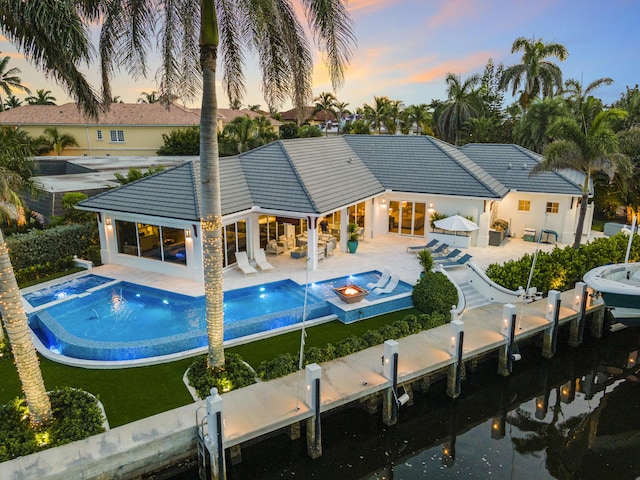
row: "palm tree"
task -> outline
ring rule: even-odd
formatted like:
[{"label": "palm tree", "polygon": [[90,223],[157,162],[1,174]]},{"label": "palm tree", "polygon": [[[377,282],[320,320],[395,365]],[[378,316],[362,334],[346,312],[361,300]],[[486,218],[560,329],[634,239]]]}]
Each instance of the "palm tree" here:
[{"label": "palm tree", "polygon": [[398,100],[389,100],[384,117],[383,122],[388,134],[396,135],[398,126],[398,121],[402,111],[403,105],[402,101]]},{"label": "palm tree", "polygon": [[568,57],[568,51],[564,46],[558,43],[543,43],[542,39],[527,39],[519,36],[513,43],[511,53],[523,52],[521,63],[506,68],[500,80],[499,88],[506,90],[511,83],[514,98],[519,92],[518,102],[525,111],[535,97],[551,97],[562,89],[562,73],[559,67],[554,63],[546,60],[550,57],[555,57],[562,62]]},{"label": "palm tree", "polygon": [[583,105],[586,100],[594,90],[604,85],[610,85],[615,81],[607,76],[593,81],[583,88],[582,82],[575,79],[569,79],[564,82],[564,94],[568,103],[575,115],[580,115],[582,110]]},{"label": "palm tree", "polygon": [[442,138],[450,143],[458,144],[460,141],[460,134],[465,123],[468,119],[479,116],[482,112],[483,107],[478,90],[474,88],[480,81],[480,76],[476,74],[471,76],[462,82],[461,76],[449,72],[446,77],[447,91],[448,100],[444,109],[440,115],[438,121],[438,128]]},{"label": "palm tree", "polygon": [[56,98],[51,95],[52,92],[49,90],[39,89],[36,91],[36,95],[31,95],[25,98],[25,101],[30,105],[55,105]]},{"label": "palm tree", "polygon": [[514,129],[514,136],[517,143],[537,153],[542,153],[545,147],[551,140],[548,133],[548,127],[558,118],[567,115],[566,104],[560,97],[542,99],[535,99],[526,112],[521,118]]},{"label": "palm tree", "polygon": [[374,96],[374,105],[372,106],[365,103],[363,107],[364,117],[372,126],[378,130],[378,134],[381,134],[381,129],[384,123],[387,113],[388,106],[390,102],[389,98],[385,96],[380,97]]},{"label": "palm tree", "polygon": [[255,126],[252,119],[245,115],[236,117],[228,124],[223,128],[222,136],[231,143],[232,143],[236,154],[242,153],[251,150],[253,147],[253,141],[255,138]]},{"label": "palm tree", "polygon": [[[11,264],[8,249],[0,229],[0,302],[0,313],[12,350],[18,373],[28,405],[32,426],[49,422],[52,417],[51,404],[45,388],[35,348],[31,339],[31,334],[19,290]],[[0,137],[0,216],[7,218],[15,218],[21,210],[22,202],[19,193],[25,186],[24,177],[27,173],[24,165],[29,163],[28,146],[24,144],[24,138],[14,130],[3,128]],[[20,164],[19,173],[12,168]]]},{"label": "palm tree", "polygon": [[16,108],[22,105],[22,101],[13,95],[9,95],[9,96],[5,101],[3,107],[5,110],[9,110],[15,108]]},{"label": "palm tree", "polygon": [[[183,101],[193,99],[201,84],[202,90],[200,133],[200,192],[206,316],[209,347],[207,364],[212,367],[224,365],[223,332],[223,256],[218,144],[216,80],[218,52],[223,66],[222,84],[232,104],[244,96],[245,80],[243,74],[245,49],[250,48],[258,52],[263,80],[262,89],[268,106],[275,106],[290,98],[301,112],[310,100],[313,65],[310,45],[291,1],[267,2],[256,0],[233,2],[226,0],[185,0],[178,2],[157,2],[153,0],[139,0],[132,9],[129,2],[0,2],[0,31],[30,59],[52,74],[76,97],[87,113],[98,115],[101,105],[77,65],[91,59],[90,25],[101,19],[100,42],[102,97],[106,103],[111,98],[110,79],[117,65],[124,61],[132,74],[146,75],[146,56],[156,41],[156,32],[162,32],[158,43],[163,54],[158,77],[162,95],[180,92]],[[326,52],[329,74],[335,90],[343,83],[345,66],[350,60],[354,37],[346,0],[303,0],[302,4],[307,21],[320,49]],[[57,21],[62,16],[66,27],[60,30]]]},{"label": "palm tree", "polygon": [[[4,92],[9,98],[15,98],[12,94],[12,89],[18,89],[30,94],[30,90],[22,84],[22,79],[18,76],[21,74],[21,70],[15,67],[7,69],[10,58],[9,56],[5,56],[0,62],[0,90]],[[0,95],[0,111],[3,111],[5,106]]]},{"label": "palm tree", "polygon": [[336,101],[335,106],[336,112],[337,110],[338,128],[338,133],[340,133],[340,127],[342,123],[342,118],[344,114],[350,114],[349,109],[348,111],[347,107],[350,103]]},{"label": "palm tree", "polygon": [[632,164],[626,155],[619,153],[618,138],[611,127],[611,123],[624,118],[627,113],[616,108],[604,111],[600,111],[585,128],[574,116],[566,116],[556,119],[549,128],[549,135],[555,140],[546,146],[543,154],[544,160],[533,168],[532,174],[544,171],[572,169],[582,172],[584,176],[580,209],[573,247],[580,247],[592,176],[597,172],[605,172],[611,180],[617,172],[623,179],[631,176]]},{"label": "palm tree", "polygon": [[151,93],[143,92],[142,92],[137,102],[138,103],[150,104],[159,102],[160,100],[159,95],[158,97],[158,92],[154,90],[155,91],[149,92]]},{"label": "palm tree", "polygon": [[416,127],[416,133],[419,134],[433,135],[432,122],[432,115],[430,111],[430,106],[426,104],[420,104],[416,105],[411,105],[404,110],[407,114],[407,120],[411,128],[414,124]]},{"label": "palm tree", "polygon": [[71,135],[66,133],[62,134],[59,132],[57,127],[49,127],[44,130],[45,137],[55,152],[57,156],[60,156],[65,148],[72,146],[79,146],[77,140]]},{"label": "palm tree", "polygon": [[328,136],[328,127],[327,125],[329,112],[335,118],[335,106],[337,99],[332,93],[326,92],[322,92],[319,96],[314,98],[313,101],[315,102],[314,111],[314,115],[319,112],[324,112],[325,130],[326,136]]}]

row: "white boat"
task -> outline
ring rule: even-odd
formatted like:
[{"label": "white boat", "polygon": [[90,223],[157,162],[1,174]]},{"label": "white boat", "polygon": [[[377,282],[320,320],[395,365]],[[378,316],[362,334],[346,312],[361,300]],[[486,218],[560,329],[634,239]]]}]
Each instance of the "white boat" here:
[{"label": "white boat", "polygon": [[611,264],[595,268],[585,274],[584,280],[587,285],[601,294],[606,305],[616,320],[628,326],[640,326],[640,262],[630,263]]}]

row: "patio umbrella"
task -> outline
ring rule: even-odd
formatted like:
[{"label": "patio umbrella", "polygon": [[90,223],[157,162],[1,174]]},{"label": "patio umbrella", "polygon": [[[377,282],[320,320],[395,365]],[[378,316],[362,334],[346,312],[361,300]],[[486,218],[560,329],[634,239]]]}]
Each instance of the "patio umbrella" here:
[{"label": "patio umbrella", "polygon": [[435,227],[445,230],[457,232],[470,232],[479,229],[479,226],[473,222],[459,215],[454,215],[449,217],[435,221],[434,223]]}]

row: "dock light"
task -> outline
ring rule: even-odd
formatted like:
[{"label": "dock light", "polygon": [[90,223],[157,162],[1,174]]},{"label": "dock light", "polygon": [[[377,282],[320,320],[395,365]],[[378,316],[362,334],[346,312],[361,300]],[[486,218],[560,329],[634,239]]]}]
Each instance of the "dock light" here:
[{"label": "dock light", "polygon": [[638,351],[636,350],[637,351],[630,352],[627,360],[627,364],[626,368],[629,369],[635,367],[637,363],[638,357]]},{"label": "dock light", "polygon": [[503,305],[503,316],[502,314],[503,319],[501,327],[501,333],[505,336],[510,338],[511,334],[511,323],[513,318],[516,314],[516,306],[512,304],[508,303]]},{"label": "dock light", "polygon": [[449,323],[450,327],[450,337],[451,341],[449,347],[449,353],[453,356],[458,356],[458,343],[460,339],[460,335],[464,330],[464,322],[460,320],[453,320]]},{"label": "dock light", "polygon": [[586,283],[582,282],[576,282],[575,287],[575,295],[573,300],[572,309],[577,312],[582,312],[583,305],[585,297],[587,293],[587,288]]},{"label": "dock light", "polygon": [[498,440],[504,438],[506,431],[506,420],[504,415],[500,415],[502,416],[492,418],[491,429],[491,438]]}]

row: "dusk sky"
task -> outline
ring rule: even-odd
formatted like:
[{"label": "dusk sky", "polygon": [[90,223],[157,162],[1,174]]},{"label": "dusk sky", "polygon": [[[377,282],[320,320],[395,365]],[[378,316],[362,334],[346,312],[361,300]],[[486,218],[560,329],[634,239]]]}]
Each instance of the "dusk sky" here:
[{"label": "dusk sky", "polygon": [[[347,72],[344,87],[335,94],[352,108],[373,102],[373,96],[384,96],[403,101],[405,105],[429,102],[433,99],[446,99],[444,79],[448,71],[465,77],[474,73],[481,74],[488,59],[509,66],[520,62],[521,54],[510,54],[512,42],[519,36],[541,38],[546,42],[557,42],[568,48],[569,56],[564,62],[558,62],[565,78],[581,79],[585,85],[595,79],[608,76],[614,79],[615,83],[594,92],[607,104],[617,99],[626,87],[640,83],[640,3],[636,0],[538,0],[534,1],[516,0],[351,0],[350,5],[358,44]],[[25,62],[7,40],[0,42],[1,54],[13,57],[10,65],[21,68],[23,82],[33,90],[44,88],[51,90],[59,105],[71,100],[59,86],[46,80],[43,74]],[[136,102],[142,92],[157,90],[152,73],[149,78],[134,82],[123,74],[114,79],[113,93],[127,102]],[[247,96],[242,103],[266,105],[261,93],[258,73],[252,61],[247,67]],[[316,55],[313,94],[332,90],[320,55]],[[219,107],[228,107],[228,99],[219,91]],[[96,72],[91,74],[92,82],[98,81]],[[17,91],[16,96],[24,98],[25,94]]]}]

